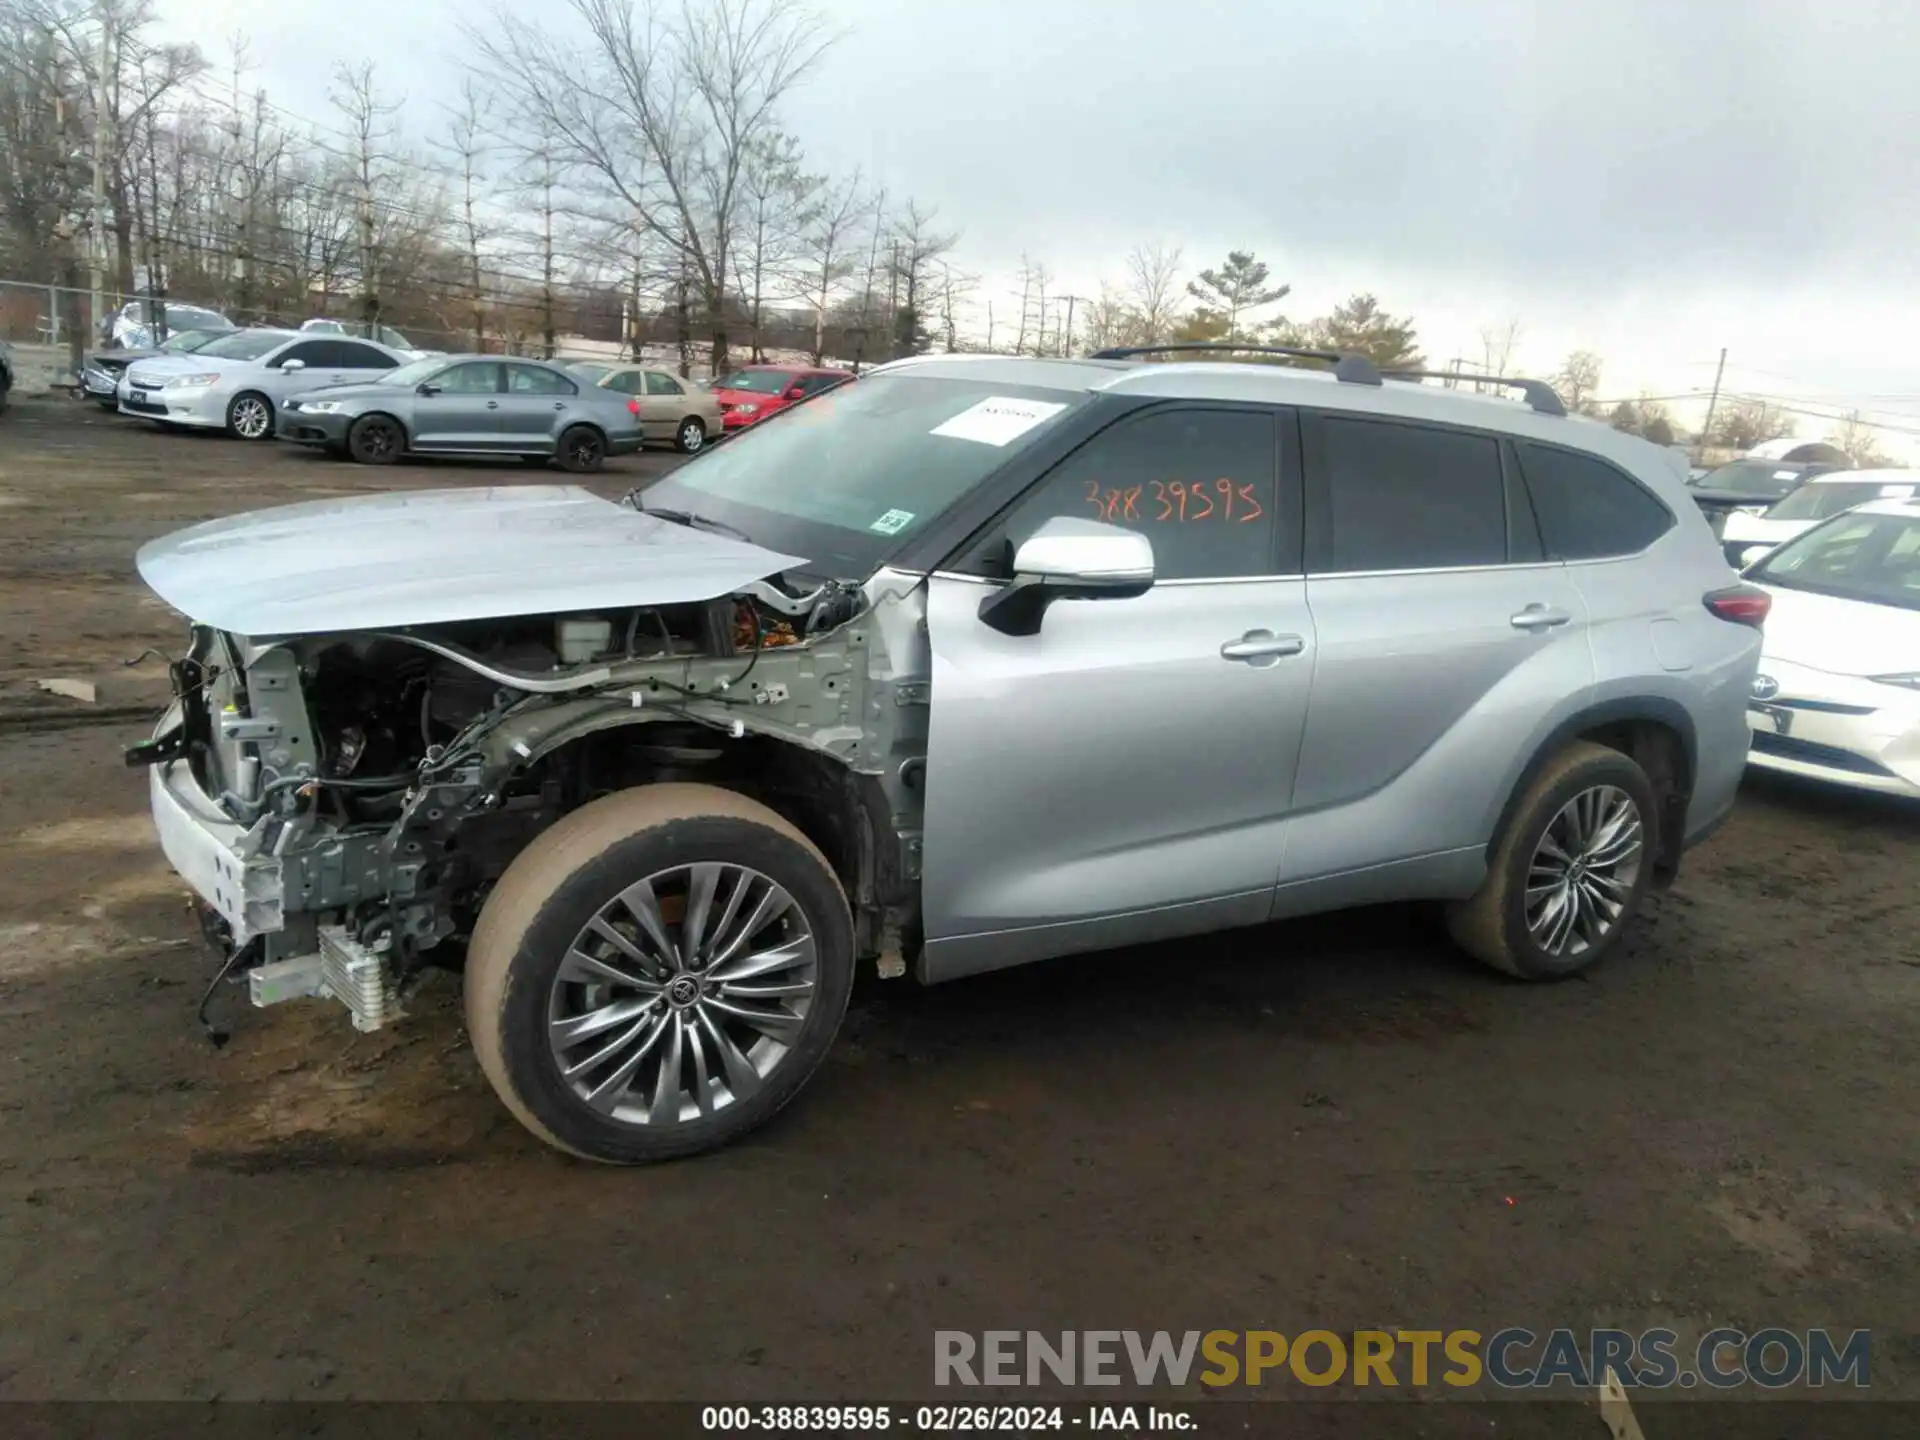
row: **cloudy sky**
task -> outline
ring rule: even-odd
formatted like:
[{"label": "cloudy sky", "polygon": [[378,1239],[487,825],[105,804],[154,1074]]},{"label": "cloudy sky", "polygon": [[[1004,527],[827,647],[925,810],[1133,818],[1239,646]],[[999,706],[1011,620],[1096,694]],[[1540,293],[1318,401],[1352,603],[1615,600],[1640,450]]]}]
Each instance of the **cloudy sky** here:
[{"label": "cloudy sky", "polygon": [[[1604,393],[1682,395],[1708,388],[1724,345],[1729,389],[1867,411],[1892,426],[1882,443],[1920,458],[1920,5],[1908,0],[1181,0],[814,0],[839,40],[785,113],[818,166],[863,171],[934,206],[964,237],[956,258],[1003,290],[1025,251],[1048,266],[1069,292],[1090,296],[1139,240],[1179,244],[1193,269],[1252,248],[1294,292],[1279,309],[1305,319],[1361,288],[1415,319],[1429,357],[1479,356],[1481,329],[1519,320],[1521,365],[1548,373],[1576,346],[1605,357]],[[249,36],[255,78],[285,110],[325,120],[331,66],[372,53],[383,84],[408,98],[404,122],[423,133],[460,79],[459,0],[327,0],[159,0],[168,30],[220,59],[236,31]]]}]

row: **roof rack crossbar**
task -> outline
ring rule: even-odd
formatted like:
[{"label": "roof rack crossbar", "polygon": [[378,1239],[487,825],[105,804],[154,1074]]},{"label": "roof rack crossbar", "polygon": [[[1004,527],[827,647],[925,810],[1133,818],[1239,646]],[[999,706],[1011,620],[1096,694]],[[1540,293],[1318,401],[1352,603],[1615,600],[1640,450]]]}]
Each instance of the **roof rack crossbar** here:
[{"label": "roof rack crossbar", "polygon": [[1540,380],[1466,372],[1405,369],[1383,371],[1385,378],[1412,381],[1431,379],[1448,379],[1493,384],[1521,390],[1531,410],[1548,415],[1563,417],[1568,413],[1562,400],[1550,384]]},{"label": "roof rack crossbar", "polygon": [[1192,353],[1267,354],[1324,361],[1331,364],[1335,378],[1343,382],[1378,386],[1382,383],[1381,373],[1368,357],[1358,354],[1290,346],[1242,344],[1219,342],[1178,342],[1164,344],[1107,348],[1094,353],[1090,358],[1097,360],[1122,360],[1144,355],[1167,353]]}]

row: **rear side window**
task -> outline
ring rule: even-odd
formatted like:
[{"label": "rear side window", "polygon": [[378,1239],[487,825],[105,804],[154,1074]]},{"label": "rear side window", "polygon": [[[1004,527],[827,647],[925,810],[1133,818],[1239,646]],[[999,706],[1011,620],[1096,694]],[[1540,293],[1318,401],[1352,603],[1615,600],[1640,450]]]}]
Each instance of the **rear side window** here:
[{"label": "rear side window", "polygon": [[678,381],[672,377],[660,372],[646,372],[646,388],[648,394],[658,396],[677,396],[685,394]]},{"label": "rear side window", "polygon": [[1462,431],[1324,415],[1306,427],[1308,466],[1315,474],[1308,504],[1317,512],[1312,523],[1315,542],[1310,568],[1318,573],[1447,568],[1505,563],[1508,558],[1506,497],[1497,440]]},{"label": "rear side window", "polygon": [[1153,546],[1157,579],[1256,577],[1276,574],[1274,539],[1278,511],[1276,422],[1267,412],[1166,409],[1114,424],[1069,456],[1018,505],[1006,524],[1007,556],[1047,520],[1061,515],[1100,520],[1145,534]]},{"label": "rear side window", "polygon": [[336,368],[332,341],[305,341],[291,346],[277,356],[274,363],[283,365],[290,360],[299,360],[306,368]]},{"label": "rear side window", "polygon": [[534,366],[513,364],[507,366],[508,389],[511,394],[577,394],[577,387],[556,371]]},{"label": "rear side window", "polygon": [[1654,542],[1674,524],[1673,516],[1663,503],[1630,477],[1598,457],[1528,442],[1518,442],[1521,466],[1547,554],[1554,559],[1575,560],[1635,554]]},{"label": "rear side window", "polygon": [[342,340],[331,343],[337,357],[331,364],[339,368],[389,370],[396,367],[396,361],[383,351],[351,340]]},{"label": "rear side window", "polygon": [[803,377],[797,382],[799,387],[809,396],[831,388],[843,381],[847,377],[840,375],[812,375]]}]

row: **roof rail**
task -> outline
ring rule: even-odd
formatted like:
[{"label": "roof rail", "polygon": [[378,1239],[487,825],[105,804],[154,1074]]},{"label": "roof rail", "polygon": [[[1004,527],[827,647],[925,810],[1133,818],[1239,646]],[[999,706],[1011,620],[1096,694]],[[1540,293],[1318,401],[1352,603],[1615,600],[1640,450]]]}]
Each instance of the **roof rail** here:
[{"label": "roof rail", "polygon": [[1468,372],[1397,369],[1384,372],[1385,378],[1400,380],[1451,379],[1493,384],[1521,390],[1530,408],[1539,413],[1563,417],[1568,413],[1562,400],[1549,383],[1532,379],[1497,376]]},{"label": "roof rail", "polygon": [[1378,386],[1382,383],[1381,373],[1370,359],[1363,355],[1320,349],[1270,345],[1247,345],[1219,342],[1179,342],[1163,344],[1102,349],[1088,358],[1098,360],[1122,360],[1148,354],[1202,352],[1241,354],[1269,354],[1326,361],[1332,366],[1335,377],[1343,382]]}]

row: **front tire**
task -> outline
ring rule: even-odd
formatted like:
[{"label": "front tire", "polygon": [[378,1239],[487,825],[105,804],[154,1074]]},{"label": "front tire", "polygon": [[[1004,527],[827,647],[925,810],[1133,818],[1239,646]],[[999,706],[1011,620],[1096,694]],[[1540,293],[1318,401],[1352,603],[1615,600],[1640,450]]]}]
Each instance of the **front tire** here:
[{"label": "front tire", "polygon": [[405,449],[405,435],[398,423],[385,415],[366,415],[355,421],[348,433],[347,449],[352,459],[358,463],[370,465],[388,465],[398,459]]},{"label": "front tire", "polygon": [[1580,740],[1552,759],[1528,786],[1496,844],[1485,881],[1473,896],[1448,907],[1448,929],[1463,949],[1493,967],[1528,981],[1562,979],[1590,969],[1614,950],[1640,910],[1652,877],[1659,811],[1651,783],[1637,762],[1617,750]]},{"label": "front tire", "polygon": [[822,1061],[845,1012],[853,979],[853,930],[845,895],[825,857],[775,811],[736,793],[699,784],[657,784],[617,793],[578,809],[539,837],[513,861],[487,900],[469,946],[465,987],[467,1026],[481,1067],[503,1102],[538,1138],[581,1157],[611,1163],[640,1163],[688,1155],[726,1144],[764,1123],[796,1094]]},{"label": "front tire", "polygon": [[599,471],[603,467],[606,456],[606,441],[599,432],[588,426],[581,425],[569,428],[560,437],[558,455],[562,468],[573,473],[591,473]]},{"label": "front tire", "polygon": [[234,397],[227,409],[226,422],[229,433],[240,439],[248,441],[265,441],[273,438],[274,410],[272,402],[260,392],[245,391]]}]

